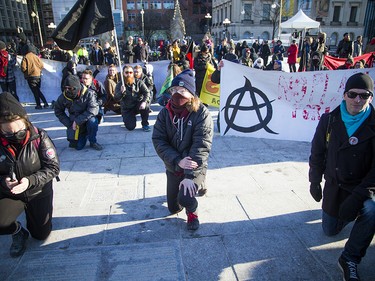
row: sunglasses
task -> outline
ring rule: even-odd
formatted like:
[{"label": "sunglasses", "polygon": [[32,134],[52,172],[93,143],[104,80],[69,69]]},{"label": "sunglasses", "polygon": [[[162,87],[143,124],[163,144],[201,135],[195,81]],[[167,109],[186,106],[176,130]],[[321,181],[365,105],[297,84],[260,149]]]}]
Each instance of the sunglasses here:
[{"label": "sunglasses", "polygon": [[372,92],[362,93],[351,92],[350,91],[348,92],[347,93],[348,98],[353,99],[354,99],[358,96],[363,100],[367,100],[367,99],[374,94],[370,93]]},{"label": "sunglasses", "polygon": [[125,71],[125,74],[133,74],[133,72],[131,71]]},{"label": "sunglasses", "polygon": [[8,138],[12,138],[16,137],[17,138],[21,138],[25,137],[27,129],[22,129],[14,133],[2,132],[1,132],[3,136],[3,137]]}]

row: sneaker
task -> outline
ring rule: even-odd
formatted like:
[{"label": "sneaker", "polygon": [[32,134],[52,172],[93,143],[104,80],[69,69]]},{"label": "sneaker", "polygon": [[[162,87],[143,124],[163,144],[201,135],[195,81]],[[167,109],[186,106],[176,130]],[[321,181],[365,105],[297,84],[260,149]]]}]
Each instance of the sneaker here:
[{"label": "sneaker", "polygon": [[143,129],[143,131],[148,132],[151,130],[149,126],[147,125],[146,125],[142,127]]},{"label": "sneaker", "polygon": [[192,212],[188,212],[187,215],[187,229],[193,231],[197,230],[199,227],[199,222],[197,214]]},{"label": "sneaker", "polygon": [[29,232],[25,229],[19,224],[20,228],[20,229],[17,233],[12,235],[13,242],[10,248],[10,256],[14,258],[17,257],[21,256],[24,252],[26,248],[26,242],[29,236]]},{"label": "sneaker", "polygon": [[359,281],[360,279],[357,270],[357,264],[351,261],[346,260],[346,259],[341,256],[340,257],[338,261],[338,265],[342,271],[343,273],[343,280],[346,281]]},{"label": "sneaker", "polygon": [[41,105],[37,105],[35,108],[35,109],[40,110],[42,109],[42,106]]},{"label": "sneaker", "polygon": [[99,151],[103,149],[103,148],[100,144],[96,143],[90,143],[90,147],[94,149]]}]

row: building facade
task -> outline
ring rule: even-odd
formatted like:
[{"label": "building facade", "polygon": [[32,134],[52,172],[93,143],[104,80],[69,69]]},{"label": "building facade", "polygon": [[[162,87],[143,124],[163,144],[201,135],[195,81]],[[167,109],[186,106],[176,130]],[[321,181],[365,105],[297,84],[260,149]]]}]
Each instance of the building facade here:
[{"label": "building facade", "polygon": [[[348,32],[354,40],[359,35],[363,35],[366,41],[371,36],[374,31],[374,0],[276,0],[276,2],[267,0],[213,0],[212,7],[212,32],[216,43],[220,42],[223,37],[228,37],[235,40],[247,39],[251,38],[267,40],[271,40],[277,37],[278,31],[279,20],[284,21],[290,18],[302,9],[307,16],[321,23],[320,30],[310,30],[311,34],[317,33],[321,30],[327,34],[328,45],[337,45],[342,38],[344,33]],[[281,33],[291,33],[296,30],[281,30]],[[225,19],[229,20],[230,24],[223,24]],[[281,17],[279,15],[281,7]]]}]

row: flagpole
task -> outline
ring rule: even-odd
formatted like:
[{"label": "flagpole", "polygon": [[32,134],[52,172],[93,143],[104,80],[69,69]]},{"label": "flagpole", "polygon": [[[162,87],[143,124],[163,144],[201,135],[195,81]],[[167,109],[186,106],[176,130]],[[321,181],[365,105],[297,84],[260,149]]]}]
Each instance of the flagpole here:
[{"label": "flagpole", "polygon": [[[116,47],[117,55],[118,55],[118,59],[121,75],[120,74],[121,78],[122,85],[125,85],[124,81],[122,68],[121,61],[121,57],[119,49],[118,41],[117,36],[116,26],[115,24],[113,15],[112,14],[112,18],[114,29],[113,28],[114,34]],[[112,4],[112,0],[110,1],[111,9],[113,12]]]}]

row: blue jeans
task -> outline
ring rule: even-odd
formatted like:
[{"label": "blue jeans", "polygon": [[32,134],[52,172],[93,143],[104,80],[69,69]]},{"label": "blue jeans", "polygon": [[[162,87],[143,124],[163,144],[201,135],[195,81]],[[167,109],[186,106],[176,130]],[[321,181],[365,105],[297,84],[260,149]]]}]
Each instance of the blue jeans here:
[{"label": "blue jeans", "polygon": [[[348,240],[343,251],[342,256],[346,259],[353,262],[359,264],[362,258],[365,256],[367,248],[368,248],[373,238],[375,231],[375,198],[372,198],[365,201],[359,215],[356,219],[352,229]],[[337,218],[333,217],[329,215],[323,211],[322,216],[322,226],[324,233],[328,236],[332,236],[337,234],[350,222],[345,222]]]},{"label": "blue jeans", "polygon": [[86,134],[79,135],[76,147],[77,150],[81,150],[85,147],[87,140],[88,139],[90,143],[96,143],[97,141],[96,137],[98,129],[98,120],[96,116],[95,117],[91,117],[86,123],[86,130],[87,130]]}]

